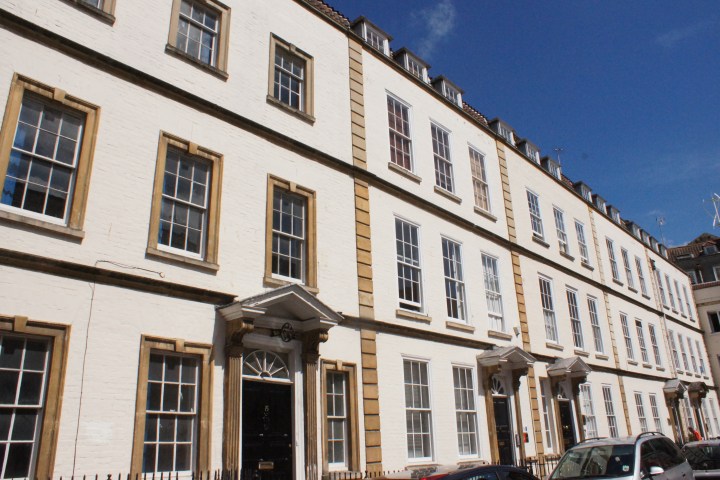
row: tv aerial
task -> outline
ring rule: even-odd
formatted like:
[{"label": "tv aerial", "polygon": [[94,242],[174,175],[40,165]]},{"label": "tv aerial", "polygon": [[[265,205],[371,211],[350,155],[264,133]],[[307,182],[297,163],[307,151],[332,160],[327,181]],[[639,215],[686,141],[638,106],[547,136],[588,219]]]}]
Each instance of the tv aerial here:
[{"label": "tv aerial", "polygon": [[711,198],[703,201],[704,204],[711,203],[712,205],[711,209],[705,208],[708,214],[713,217],[713,228],[720,228],[720,195],[714,193]]}]

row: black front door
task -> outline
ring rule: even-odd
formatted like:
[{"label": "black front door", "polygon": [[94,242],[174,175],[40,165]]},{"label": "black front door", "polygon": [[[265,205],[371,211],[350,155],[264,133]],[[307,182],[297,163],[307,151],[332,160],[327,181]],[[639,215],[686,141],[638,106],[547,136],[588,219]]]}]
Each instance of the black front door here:
[{"label": "black front door", "polygon": [[242,479],[265,480],[292,480],[292,406],[290,385],[244,380],[243,385],[242,400],[243,404],[242,433]]},{"label": "black front door", "polygon": [[493,397],[496,434],[500,464],[509,465],[513,465],[513,447],[511,422],[508,397]]},{"label": "black front door", "polygon": [[573,424],[573,417],[571,405],[569,401],[558,401],[562,434],[562,439],[564,450],[564,452],[576,444],[576,442]]}]

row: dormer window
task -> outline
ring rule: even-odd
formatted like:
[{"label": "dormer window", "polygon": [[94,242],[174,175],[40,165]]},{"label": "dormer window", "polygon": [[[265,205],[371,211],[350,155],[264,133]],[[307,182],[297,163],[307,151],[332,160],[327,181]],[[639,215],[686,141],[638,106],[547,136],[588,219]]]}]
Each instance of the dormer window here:
[{"label": "dormer window", "polygon": [[639,226],[636,224],[632,222],[628,222],[627,225],[632,233],[636,238],[641,239],[641,235]]},{"label": "dormer window", "polygon": [[657,252],[658,250],[658,242],[655,238],[651,237],[650,240],[650,245],[653,250]]},{"label": "dormer window", "polygon": [[578,193],[587,201],[592,203],[592,192],[589,186],[581,182],[577,182],[573,185],[577,193]]},{"label": "dormer window", "polygon": [[649,246],[650,244],[650,239],[649,235],[646,231],[642,230],[641,231],[641,236],[642,240],[645,244]]},{"label": "dormer window", "polygon": [[620,213],[618,209],[612,206],[607,206],[607,213],[610,218],[614,221],[619,224],[621,224],[621,220]]},{"label": "dormer window", "polygon": [[709,245],[702,248],[705,255],[710,255],[718,253],[718,249],[716,245]]},{"label": "dormer window", "polygon": [[401,48],[401,49],[393,53],[396,60],[402,67],[416,77],[424,82],[428,83],[428,76],[427,71],[431,66],[405,48]]},{"label": "dormer window", "polygon": [[462,102],[461,95],[464,92],[442,75],[434,79],[433,80],[432,84],[437,91],[441,93],[444,97],[459,107],[462,107]]},{"label": "dormer window", "polygon": [[390,52],[389,45],[389,41],[393,39],[378,27],[364,17],[360,17],[351,24],[353,31],[362,37],[368,45],[385,55],[389,56]]},{"label": "dormer window", "polygon": [[560,164],[556,161],[548,157],[543,157],[541,160],[541,165],[554,177],[558,179],[562,179],[561,168]]},{"label": "dormer window", "polygon": [[509,142],[509,143],[514,144],[514,138],[512,130],[510,130],[507,126],[500,124],[498,127],[498,133]]},{"label": "dormer window", "polygon": [[606,203],[604,199],[595,193],[593,196],[593,202],[598,209],[602,212],[606,212]]},{"label": "dormer window", "polygon": [[367,27],[366,36],[366,40],[369,45],[382,52],[385,53],[386,40],[380,33],[375,30],[371,28]]},{"label": "dormer window", "polygon": [[518,142],[518,146],[525,156],[536,164],[540,164],[540,153],[539,148],[529,141],[524,139]]},{"label": "dormer window", "polygon": [[515,145],[515,141],[513,129],[510,126],[499,119],[495,119],[490,122],[490,127],[499,135],[503,138],[509,143],[514,146]]}]

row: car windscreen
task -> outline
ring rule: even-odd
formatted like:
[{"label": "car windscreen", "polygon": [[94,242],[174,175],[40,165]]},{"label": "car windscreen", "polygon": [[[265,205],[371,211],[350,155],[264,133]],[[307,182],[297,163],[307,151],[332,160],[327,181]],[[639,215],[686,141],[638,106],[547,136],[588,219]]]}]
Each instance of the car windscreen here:
[{"label": "car windscreen", "polygon": [[720,469],[720,445],[698,444],[700,445],[687,445],[683,448],[683,452],[694,470],[713,470]]},{"label": "car windscreen", "polygon": [[552,480],[566,480],[588,478],[612,478],[633,475],[635,451],[634,445],[601,445],[575,448],[567,452],[563,457],[551,477]]}]

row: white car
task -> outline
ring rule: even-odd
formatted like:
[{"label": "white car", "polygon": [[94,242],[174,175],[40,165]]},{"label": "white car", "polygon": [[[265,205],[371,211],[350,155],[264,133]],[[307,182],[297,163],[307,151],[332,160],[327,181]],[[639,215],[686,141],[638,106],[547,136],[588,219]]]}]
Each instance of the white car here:
[{"label": "white car", "polygon": [[675,443],[661,433],[647,432],[636,436],[612,438],[589,439],[574,446],[565,453],[550,476],[549,480],[607,479],[630,480],[652,479],[657,480],[694,480],[693,470]]}]

